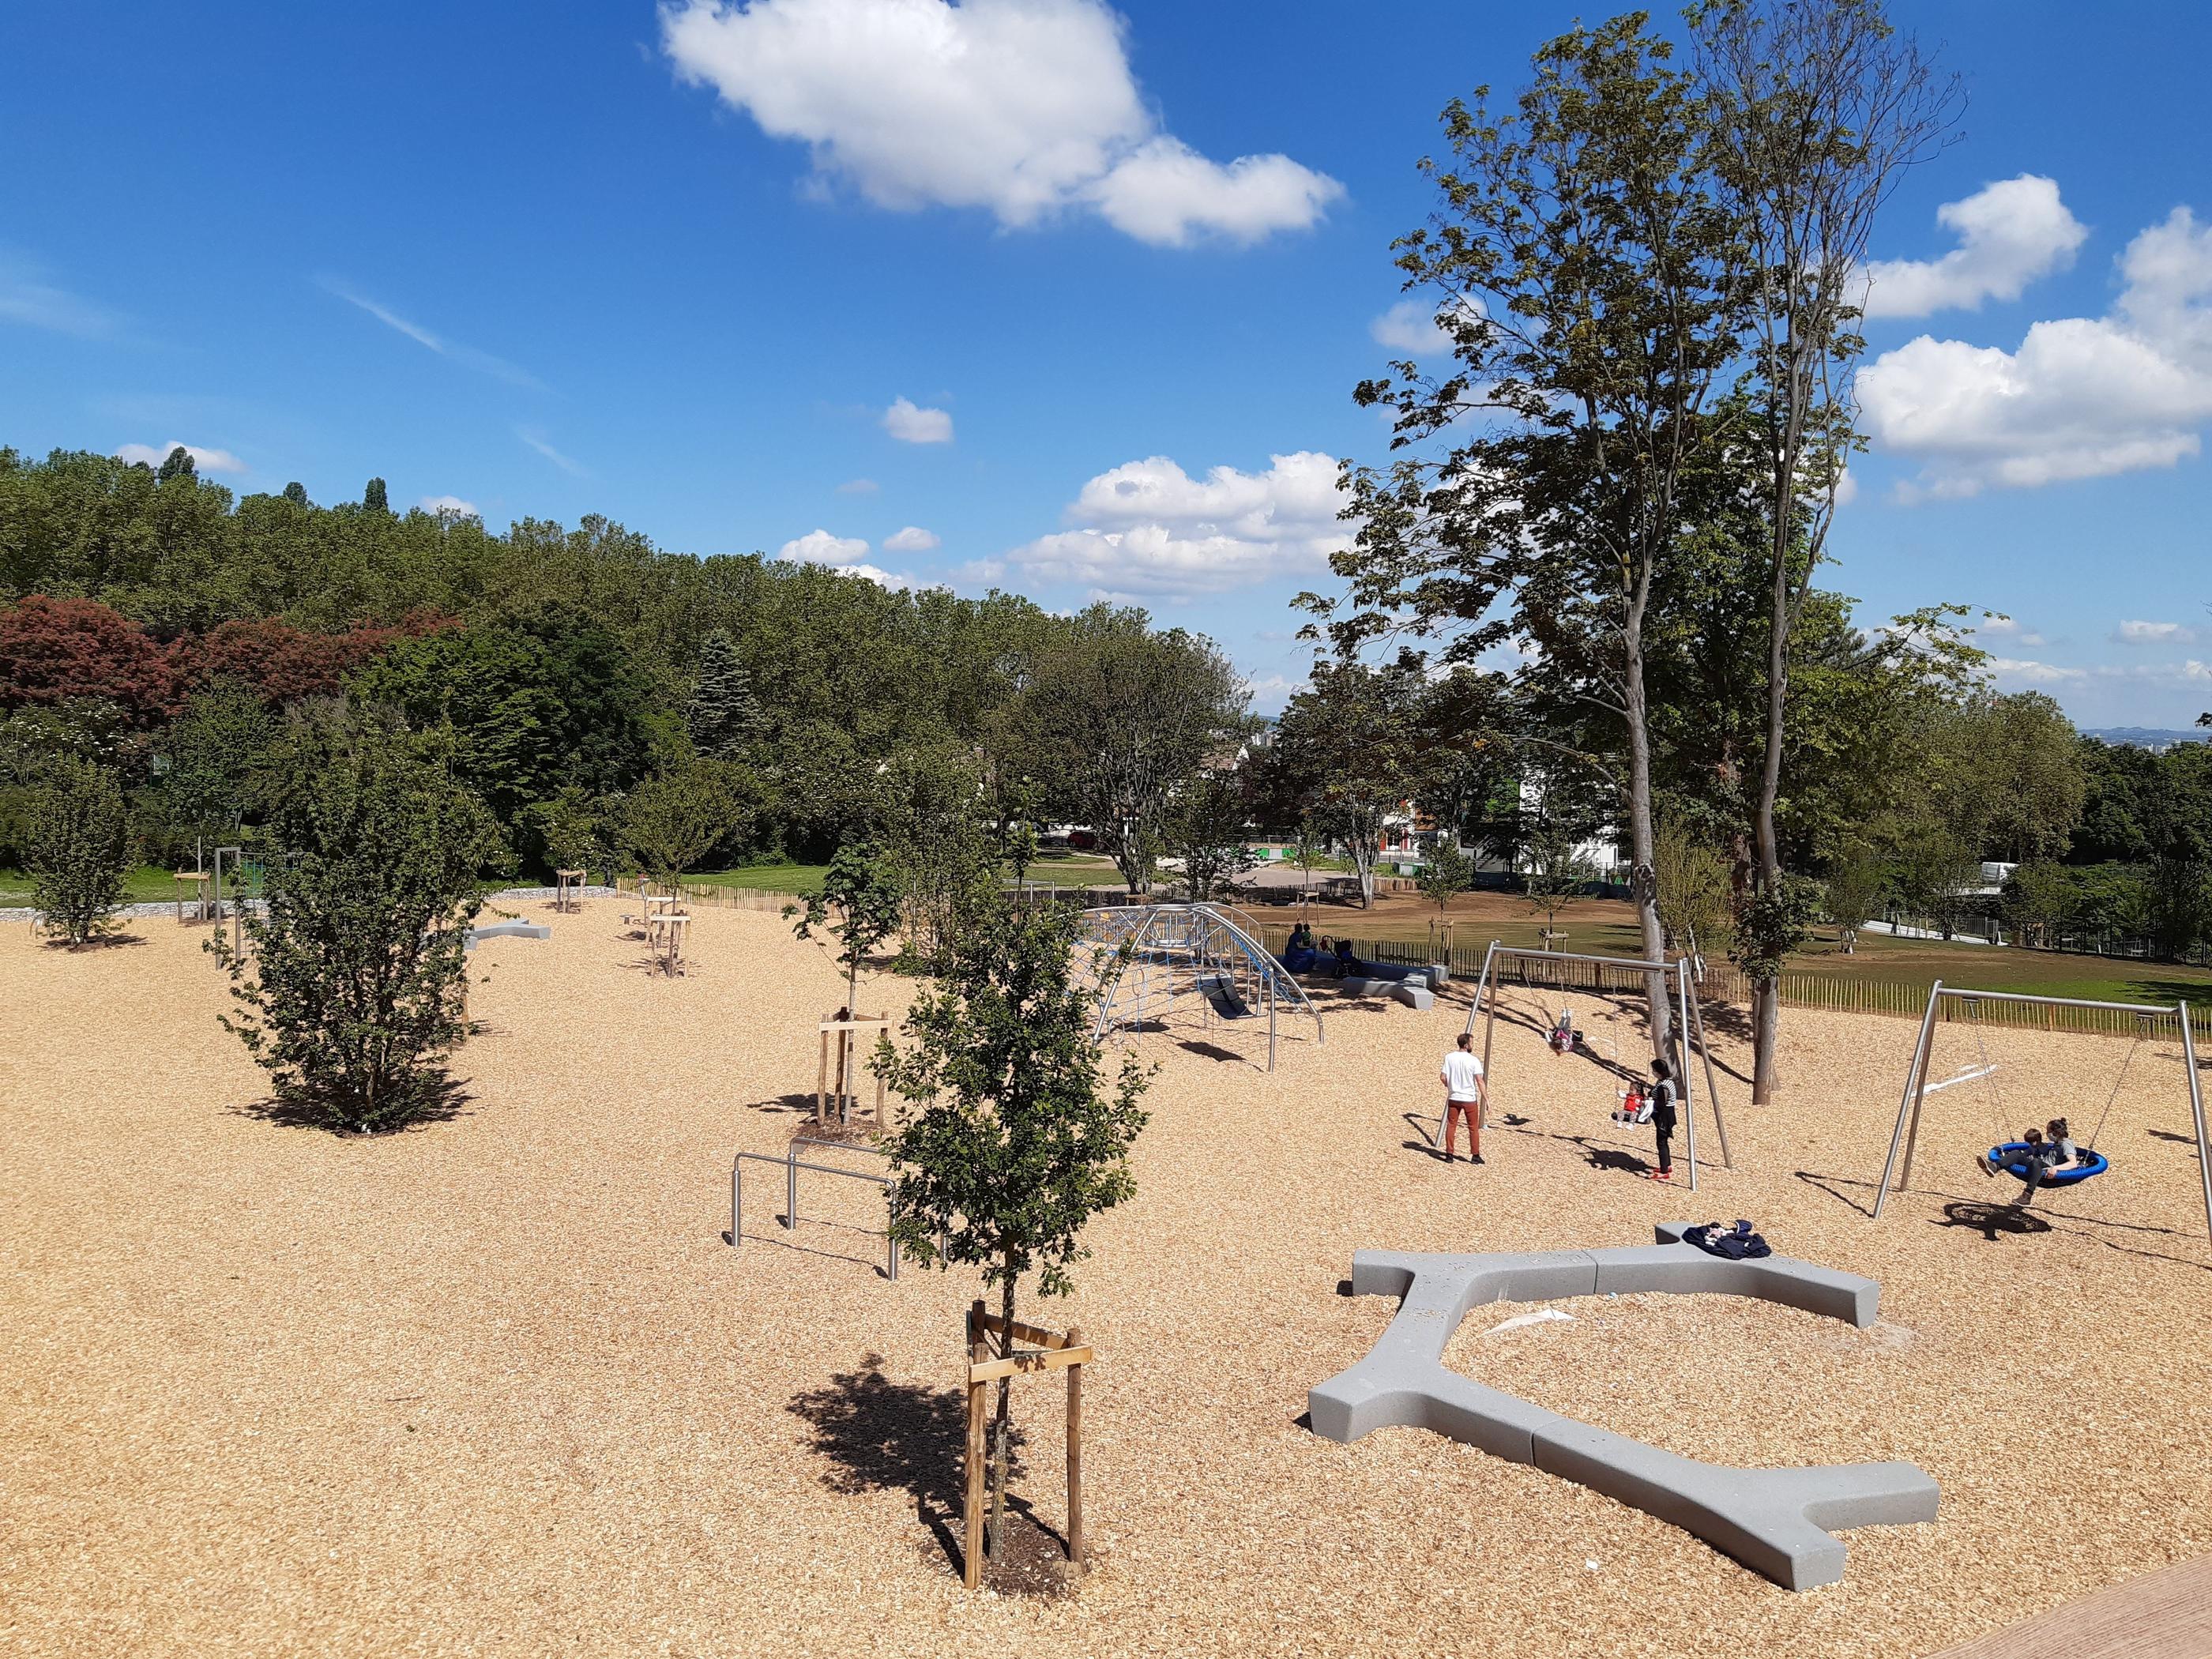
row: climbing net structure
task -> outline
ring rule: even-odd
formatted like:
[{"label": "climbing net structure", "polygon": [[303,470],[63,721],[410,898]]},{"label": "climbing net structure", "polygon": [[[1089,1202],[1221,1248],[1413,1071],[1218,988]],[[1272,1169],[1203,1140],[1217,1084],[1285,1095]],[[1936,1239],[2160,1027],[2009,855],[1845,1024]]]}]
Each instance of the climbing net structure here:
[{"label": "climbing net structure", "polygon": [[1090,978],[1099,1007],[1096,1035],[1163,1026],[1191,1010],[1206,1024],[1266,1019],[1268,1067],[1272,1071],[1283,1022],[1310,1018],[1316,1042],[1323,1040],[1321,1018],[1298,983],[1261,941],[1252,920],[1231,908],[1206,903],[1106,907],[1083,911],[1077,946],[1077,969]]}]

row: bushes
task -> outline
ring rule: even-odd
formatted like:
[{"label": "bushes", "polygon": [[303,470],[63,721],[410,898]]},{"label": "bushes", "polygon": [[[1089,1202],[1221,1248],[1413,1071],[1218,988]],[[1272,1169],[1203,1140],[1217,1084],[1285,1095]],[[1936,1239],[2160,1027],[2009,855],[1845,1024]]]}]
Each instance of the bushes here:
[{"label": "bushes", "polygon": [[245,919],[251,963],[219,938],[210,947],[222,959],[244,1013],[223,1020],[274,1079],[279,1109],[289,1119],[356,1134],[391,1130],[438,1109],[446,1081],[443,1060],[464,1034],[465,929],[479,908],[475,875],[497,848],[496,831],[478,799],[405,738],[380,735],[309,739],[305,775],[277,798],[269,823],[264,913]]},{"label": "bushes", "polygon": [[29,793],[25,835],[33,902],[47,926],[60,932],[73,948],[81,947],[106,928],[122,901],[125,881],[133,864],[135,851],[128,813],[118,776],[111,769],[64,756],[52,761],[40,783]]}]

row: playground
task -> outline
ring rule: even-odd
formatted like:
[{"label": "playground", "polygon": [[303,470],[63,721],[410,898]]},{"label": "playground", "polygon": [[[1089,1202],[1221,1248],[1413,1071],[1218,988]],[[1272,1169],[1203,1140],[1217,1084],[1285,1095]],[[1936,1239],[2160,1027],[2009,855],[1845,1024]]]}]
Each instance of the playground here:
[{"label": "playground", "polygon": [[[215,1020],[228,1000],[199,929],[134,916],[127,945],[72,955],[0,927],[7,1206],[0,1214],[0,1633],[21,1654],[382,1652],[1239,1654],[1928,1654],[2212,1549],[2212,1264],[2179,1042],[1937,1022],[1927,1053],[1926,1095],[1911,1184],[1873,1211],[1919,1026],[1893,1016],[1785,1009],[1780,1102],[1752,1108],[1740,1013],[1705,1010],[1734,1168],[1700,1134],[1698,1194],[1644,1179],[1652,1133],[1608,1115],[1649,1048],[1630,1001],[1510,981],[1499,988],[1484,1166],[1432,1157],[1439,1059],[1468,1021],[1470,982],[1440,987],[1431,1008],[1312,987],[1326,1041],[1285,1018],[1270,1073],[1259,1040],[1171,1021],[1112,1032],[1160,1066],[1134,1152],[1137,1198],[1094,1224],[1073,1296],[1023,1311],[1087,1342],[1082,1470],[1090,1572],[1072,1595],[969,1595],[960,1583],[963,1332],[973,1279],[884,1264],[878,1188],[809,1174],[799,1227],[781,1226],[786,1150],[816,1115],[825,1017],[846,995],[832,957],[772,914],[699,908],[678,976],[653,972],[617,899],[508,903],[550,937],[487,936],[470,956],[473,1017],[449,1117],[381,1140],[343,1139],[258,1116],[265,1079]],[[1408,1426],[1340,1443],[1305,1424],[1309,1390],[1362,1359],[1398,1312],[1389,1295],[1347,1295],[1356,1251],[1523,1252],[1648,1247],[1659,1224],[1745,1217],[1783,1254],[1880,1282],[1880,1317],[1865,1328],[1743,1296],[1602,1294],[1474,1307],[1449,1340],[1446,1365],[1545,1409],[1707,1462],[1783,1466],[1905,1459],[1941,1486],[1935,1522],[1850,1529],[1843,1582],[1794,1595],[1662,1520],[1540,1469]],[[2111,1170],[2012,1210],[2019,1182],[1977,1170],[1977,1153],[2063,1110]],[[1017,1390],[1022,1493],[1048,1530],[1064,1525],[1056,1396]],[[739,1151],[779,1161],[754,1191],[732,1249],[730,1169]],[[867,973],[857,1006],[899,1017],[915,982]],[[1545,1039],[1563,1000],[1583,1040],[1562,1056]],[[830,1146],[806,1157],[861,1170],[881,1160]]]}]

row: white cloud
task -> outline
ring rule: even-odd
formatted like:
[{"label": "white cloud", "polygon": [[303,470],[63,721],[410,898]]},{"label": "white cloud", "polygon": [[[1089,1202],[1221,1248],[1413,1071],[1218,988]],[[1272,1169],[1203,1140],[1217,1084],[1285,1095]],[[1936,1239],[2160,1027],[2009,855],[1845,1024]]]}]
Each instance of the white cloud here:
[{"label": "white cloud", "polygon": [[0,320],[83,337],[100,337],[115,333],[120,323],[115,314],[50,282],[46,267],[35,261],[0,249]]},{"label": "white cloud", "polygon": [[819,528],[783,544],[775,556],[781,561],[809,563],[833,569],[840,574],[868,580],[890,590],[918,591],[926,585],[908,576],[888,571],[864,561],[871,545],[865,538],[837,537]]},{"label": "white cloud", "polygon": [[902,395],[885,410],[881,422],[885,431],[900,441],[921,445],[945,443],[953,441],[953,426],[951,416],[943,410],[918,406]]},{"label": "white cloud", "polygon": [[2130,645],[2166,645],[2191,643],[2197,636],[2194,630],[2179,623],[2138,620],[2122,620],[2112,635],[2115,642]]},{"label": "white cloud", "polygon": [[2089,233],[2062,204],[2058,185],[2050,178],[2024,174],[1988,185],[1971,197],[1940,207],[1937,222],[1958,234],[1959,246],[1937,259],[1875,261],[1865,268],[1869,286],[1864,311],[1869,318],[1917,317],[1946,308],[1978,308],[1985,299],[2014,300],[2036,278],[2069,265]]},{"label": "white cloud", "polygon": [[1439,316],[1457,313],[1471,317],[1481,315],[1480,307],[1473,300],[1461,299],[1443,308],[1418,299],[1403,299],[1370,322],[1370,335],[1377,343],[1414,358],[1440,358],[1452,356],[1456,342],[1438,324]]},{"label": "white cloud", "polygon": [[940,538],[928,530],[917,526],[908,526],[895,532],[883,542],[884,551],[902,553],[917,553],[934,550],[941,545]]},{"label": "white cloud", "polygon": [[482,517],[480,511],[475,504],[453,495],[448,494],[422,497],[418,504],[423,511],[436,514],[452,514],[472,517]]},{"label": "white cloud", "polygon": [[836,537],[824,529],[817,529],[783,544],[777,553],[778,559],[842,567],[858,562],[872,550],[865,538]]},{"label": "white cloud", "polygon": [[2016,352],[1923,336],[1876,360],[1858,376],[1858,391],[1871,435],[1884,449],[1923,459],[1923,471],[1904,495],[1969,496],[1988,487],[2028,487],[2174,465],[2200,450],[2197,428],[2212,416],[2212,227],[2199,227],[2187,208],[2176,208],[2166,220],[2138,234],[2120,258],[2122,289],[2112,313],[2102,319],[2063,319],[2033,324]]},{"label": "white cloud", "polygon": [[836,485],[836,493],[846,495],[872,495],[878,492],[880,486],[873,480],[864,477],[858,477]]},{"label": "white cloud", "polygon": [[336,278],[326,276],[320,280],[325,290],[361,309],[393,330],[433,352],[467,367],[522,388],[541,391],[547,389],[540,380],[512,362],[441,336],[355,291]]},{"label": "white cloud", "polygon": [[160,445],[125,444],[113,453],[116,458],[131,465],[142,464],[158,469],[173,450],[181,447],[190,455],[199,472],[244,473],[249,470],[245,463],[233,453],[220,448],[185,444],[173,440]]},{"label": "white cloud", "polygon": [[592,476],[582,465],[555,448],[542,433],[532,428],[518,427],[515,434],[521,441],[559,468],[574,477],[587,477]]},{"label": "white cloud", "polygon": [[660,10],[662,44],[684,82],[708,86],[773,137],[808,144],[817,179],[842,181],[878,206],[908,211],[932,205],[987,209],[1006,227],[1026,227],[1069,211],[1090,210],[1141,241],[1178,246],[1206,236],[1243,242],[1312,224],[1343,187],[1281,155],[1247,155],[1222,166],[1164,132],[1132,76],[1124,46],[1124,21],[1097,0],[666,0]]},{"label": "white cloud", "polygon": [[2047,641],[2040,633],[2027,629],[2016,618],[1999,614],[1989,613],[1971,630],[1978,635],[2006,639],[2022,647],[2034,647],[2045,645]]},{"label": "white cloud", "polygon": [[1328,554],[1349,540],[1339,517],[1338,461],[1316,451],[1273,456],[1266,472],[1247,473],[1224,465],[1194,480],[1170,459],[1158,456],[1122,465],[1089,480],[1064,514],[1073,528],[1040,538],[1008,553],[1008,562],[1031,578],[1089,586],[1115,594],[1187,595],[1222,592],[1287,575],[1305,575],[1326,569]]},{"label": "white cloud", "polygon": [[2053,665],[2036,660],[1991,656],[1987,665],[2002,684],[2032,686],[2079,684],[2091,678],[2086,670]]}]

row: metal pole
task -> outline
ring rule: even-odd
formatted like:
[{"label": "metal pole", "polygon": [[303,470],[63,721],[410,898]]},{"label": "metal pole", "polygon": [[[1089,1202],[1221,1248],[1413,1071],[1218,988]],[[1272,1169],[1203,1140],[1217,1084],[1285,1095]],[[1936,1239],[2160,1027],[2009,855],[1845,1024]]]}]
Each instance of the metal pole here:
[{"label": "metal pole", "polygon": [[738,1248],[741,1239],[741,1219],[742,1206],[741,1179],[742,1155],[733,1158],[731,1179],[731,1224],[730,1236],[732,1249]]},{"label": "metal pole", "polygon": [[1924,1070],[1926,1054],[1942,988],[1940,979],[1933,983],[1923,1019],[1917,1036],[1875,1206],[1874,1218],[1880,1218],[1890,1187],[1904,1133],[1906,1116],[1918,1098],[1917,1087]]},{"label": "metal pole", "polygon": [[1907,1126],[1903,1159],[1899,1176],[1899,1190],[1909,1187],[1917,1149],[1918,1134],[1923,1122],[1929,1062],[1932,1058],[1932,1027],[1930,1036],[1919,1057],[1917,1076],[1914,1087],[1912,1111]]},{"label": "metal pole", "polygon": [[2193,1121],[2200,1163],[2200,1175],[2207,1218],[2208,1238],[2212,1238],[2212,1150],[2208,1149],[2207,1127],[2202,1085],[2196,1059],[2189,1006],[2185,1000],[2176,1008],[2181,1024],[2183,1054],[2189,1084]]},{"label": "metal pole", "polygon": [[[1683,1103],[1683,1118],[1690,1190],[1694,1194],[1698,1188],[1698,1178],[1694,1113],[1688,1068],[1684,1065],[1680,1069],[1680,1086]],[[1687,988],[1686,963],[1677,960],[1677,980],[1686,1001]],[[1686,1058],[1686,1035],[1683,1058]]]},{"label": "metal pole", "polygon": [[795,1231],[799,1217],[797,1206],[798,1170],[794,1146],[787,1150],[787,1194],[786,1224],[787,1230]]},{"label": "metal pole", "polygon": [[1723,1152],[1724,1167],[1733,1170],[1732,1157],[1725,1128],[1724,1115],[1702,1018],[1701,999],[1692,991],[1690,997],[1689,1009],[1693,1021],[1698,1050],[1707,1079],[1709,1101],[1715,1119]]},{"label": "metal pole", "polygon": [[1469,1035],[1473,1031],[1476,1016],[1483,1006],[1485,993],[1491,975],[1492,962],[1498,947],[1498,940],[1493,939],[1486,948],[1483,964],[1478,981],[1465,1029]]}]

